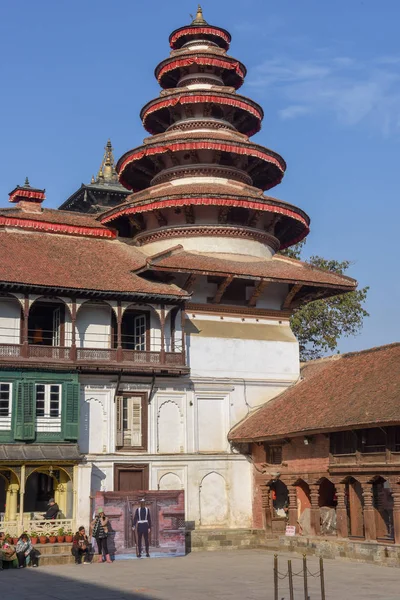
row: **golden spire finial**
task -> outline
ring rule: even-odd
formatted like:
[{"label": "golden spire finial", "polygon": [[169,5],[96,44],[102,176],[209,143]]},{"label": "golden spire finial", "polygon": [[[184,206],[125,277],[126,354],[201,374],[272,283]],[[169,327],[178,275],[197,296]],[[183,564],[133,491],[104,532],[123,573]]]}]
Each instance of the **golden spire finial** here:
[{"label": "golden spire finial", "polygon": [[103,158],[96,180],[97,183],[109,182],[118,181],[118,177],[115,168],[115,160],[114,160],[112,144],[109,138],[105,147],[105,152]]},{"label": "golden spire finial", "polygon": [[201,5],[199,3],[195,19],[194,18],[191,24],[192,25],[206,25],[208,24],[205,20],[203,16],[203,13]]}]

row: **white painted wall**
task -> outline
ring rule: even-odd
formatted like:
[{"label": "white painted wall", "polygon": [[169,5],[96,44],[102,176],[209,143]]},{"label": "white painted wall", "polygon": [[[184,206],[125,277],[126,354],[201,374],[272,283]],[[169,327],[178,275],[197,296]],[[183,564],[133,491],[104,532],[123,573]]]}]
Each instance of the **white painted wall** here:
[{"label": "white painted wall", "polygon": [[109,348],[111,339],[111,307],[107,305],[100,305],[85,303],[78,310],[76,321],[76,339],[77,347],[94,348]]},{"label": "white painted wall", "polygon": [[20,323],[21,305],[17,299],[9,298],[0,298],[0,343],[5,344],[20,344]]}]

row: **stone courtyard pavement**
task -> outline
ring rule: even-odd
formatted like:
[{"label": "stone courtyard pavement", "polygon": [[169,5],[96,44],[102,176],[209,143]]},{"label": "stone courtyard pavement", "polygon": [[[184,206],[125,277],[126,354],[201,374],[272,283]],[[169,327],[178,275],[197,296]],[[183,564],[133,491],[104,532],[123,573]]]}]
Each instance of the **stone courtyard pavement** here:
[{"label": "stone courtyard pavement", "polygon": [[[21,600],[234,600],[273,600],[273,555],[270,551],[235,551],[195,553],[181,558],[169,558],[117,561],[113,565],[95,564],[88,566],[78,566],[70,565],[7,571],[0,572],[0,598],[6,600],[16,599]],[[384,567],[352,562],[325,560],[327,600],[398,600],[400,596],[400,569]],[[320,600],[318,580],[311,580],[309,587],[310,600]],[[304,600],[302,581],[296,577],[295,600]],[[289,600],[286,578],[280,588],[279,600]],[[301,557],[293,554],[293,572],[301,570]],[[280,554],[280,570],[286,572],[285,562],[289,555]],[[309,558],[309,568],[313,572],[318,569],[317,559]]]}]

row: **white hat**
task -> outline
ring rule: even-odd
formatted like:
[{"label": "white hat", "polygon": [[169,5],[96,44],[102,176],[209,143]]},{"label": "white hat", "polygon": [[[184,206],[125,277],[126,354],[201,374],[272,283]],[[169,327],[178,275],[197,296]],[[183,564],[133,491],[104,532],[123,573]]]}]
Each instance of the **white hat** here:
[{"label": "white hat", "polygon": [[145,498],[143,498],[139,501],[141,502],[145,502]]}]

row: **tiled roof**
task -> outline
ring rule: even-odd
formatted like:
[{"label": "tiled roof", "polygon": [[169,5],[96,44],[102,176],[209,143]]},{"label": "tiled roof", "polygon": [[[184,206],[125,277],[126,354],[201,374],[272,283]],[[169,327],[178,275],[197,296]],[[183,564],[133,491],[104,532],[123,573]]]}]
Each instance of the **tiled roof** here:
[{"label": "tiled roof", "polygon": [[146,281],[132,272],[145,264],[145,257],[139,250],[118,240],[114,240],[32,232],[5,231],[0,229],[0,283],[10,283],[54,287],[77,290],[90,290],[131,294],[157,294],[171,296],[185,296],[186,294],[178,286]]},{"label": "tiled roof", "polygon": [[96,219],[96,215],[91,215],[75,212],[52,209],[44,209],[40,212],[29,212],[16,207],[10,208],[0,208],[0,216],[10,217],[27,220],[42,221],[40,222],[63,224],[81,227],[88,227],[103,228],[100,222]]},{"label": "tiled roof", "polygon": [[230,258],[226,253],[223,257],[214,254],[187,252],[179,249],[173,252],[149,258],[147,262],[149,268],[156,270],[167,270],[185,272],[195,272],[219,275],[235,274],[239,277],[262,278],[285,282],[297,282],[312,285],[319,285],[335,287],[342,289],[353,290],[356,286],[356,281],[352,278],[320,269],[300,261],[279,255],[275,255],[272,259],[256,259],[248,257],[235,260],[234,255]]},{"label": "tiled roof", "polygon": [[301,370],[301,379],[290,388],[263,406],[236,426],[229,434],[229,439],[237,442],[269,440],[321,431],[338,430],[380,424],[394,424],[400,422],[400,342],[355,353],[339,355],[306,363]]}]

